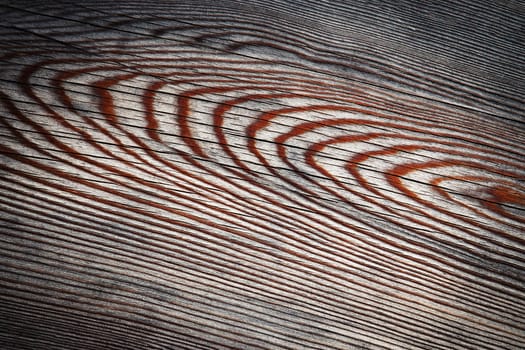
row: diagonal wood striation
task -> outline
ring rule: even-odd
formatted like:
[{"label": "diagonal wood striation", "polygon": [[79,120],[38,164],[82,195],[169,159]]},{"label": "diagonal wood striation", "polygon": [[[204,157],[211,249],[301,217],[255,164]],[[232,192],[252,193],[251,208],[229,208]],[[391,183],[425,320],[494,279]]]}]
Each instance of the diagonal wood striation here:
[{"label": "diagonal wood striation", "polygon": [[524,130],[525,57],[524,10],[519,2],[463,3],[346,1],[176,1],[138,2],[134,1],[1,1],[0,52],[0,349],[519,349],[525,347],[525,157]]}]

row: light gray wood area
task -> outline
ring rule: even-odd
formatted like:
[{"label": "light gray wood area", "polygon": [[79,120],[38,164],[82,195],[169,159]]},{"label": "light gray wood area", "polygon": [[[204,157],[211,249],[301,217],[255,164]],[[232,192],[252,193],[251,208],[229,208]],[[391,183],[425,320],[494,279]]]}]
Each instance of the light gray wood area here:
[{"label": "light gray wood area", "polygon": [[523,1],[206,1],[18,1],[0,0],[0,349],[56,350],[101,349],[368,349],[525,349],[525,7]]}]

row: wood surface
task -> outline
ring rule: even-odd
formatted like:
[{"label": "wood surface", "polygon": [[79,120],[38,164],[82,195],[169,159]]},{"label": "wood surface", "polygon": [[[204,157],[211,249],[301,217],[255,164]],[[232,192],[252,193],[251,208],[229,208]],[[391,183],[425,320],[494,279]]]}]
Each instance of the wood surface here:
[{"label": "wood surface", "polygon": [[371,349],[525,349],[525,7],[523,1],[307,1],[303,0],[197,1],[0,1],[0,349]]}]

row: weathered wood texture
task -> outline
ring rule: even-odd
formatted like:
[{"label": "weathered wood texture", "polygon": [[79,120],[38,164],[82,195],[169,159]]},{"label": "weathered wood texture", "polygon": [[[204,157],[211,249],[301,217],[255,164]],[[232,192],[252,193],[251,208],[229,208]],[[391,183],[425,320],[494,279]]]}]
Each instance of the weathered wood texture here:
[{"label": "weathered wood texture", "polygon": [[0,13],[0,220],[0,349],[525,349],[525,157],[524,130],[525,56],[524,7],[521,1],[148,1],[1,1]]}]

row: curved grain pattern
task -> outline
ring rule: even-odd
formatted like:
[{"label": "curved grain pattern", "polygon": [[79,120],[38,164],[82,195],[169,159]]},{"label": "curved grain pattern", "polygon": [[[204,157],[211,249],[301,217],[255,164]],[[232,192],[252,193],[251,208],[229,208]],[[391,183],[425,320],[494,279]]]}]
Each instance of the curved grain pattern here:
[{"label": "curved grain pattern", "polygon": [[0,49],[0,158],[1,218],[0,347],[4,349],[519,349],[525,347],[525,156],[524,133],[525,51],[523,6],[516,2],[443,4],[439,3],[260,1],[101,2],[3,2]]}]

